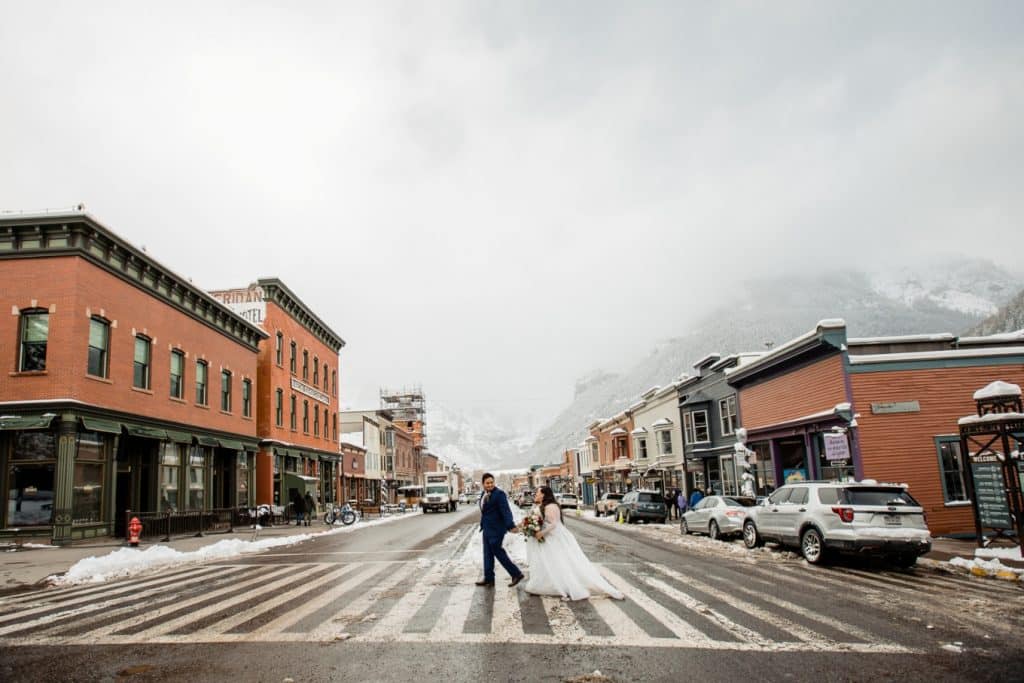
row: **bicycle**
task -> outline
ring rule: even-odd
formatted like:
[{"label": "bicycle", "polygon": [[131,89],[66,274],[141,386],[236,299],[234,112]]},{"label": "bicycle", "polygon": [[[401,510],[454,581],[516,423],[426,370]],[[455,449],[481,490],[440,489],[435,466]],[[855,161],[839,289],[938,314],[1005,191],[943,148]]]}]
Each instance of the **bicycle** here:
[{"label": "bicycle", "polygon": [[350,525],[357,521],[359,517],[359,513],[355,510],[346,502],[341,508],[333,504],[324,515],[324,523],[328,525],[332,525],[339,520],[346,526]]}]

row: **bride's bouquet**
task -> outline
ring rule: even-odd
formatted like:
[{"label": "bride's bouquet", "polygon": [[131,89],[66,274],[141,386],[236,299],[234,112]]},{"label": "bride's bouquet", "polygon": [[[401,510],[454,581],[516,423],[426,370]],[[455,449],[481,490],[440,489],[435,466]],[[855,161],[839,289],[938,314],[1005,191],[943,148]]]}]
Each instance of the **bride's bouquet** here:
[{"label": "bride's bouquet", "polygon": [[542,543],[545,541],[544,537],[537,539],[535,539],[535,533],[539,531],[543,525],[543,520],[539,515],[531,514],[524,517],[520,524],[520,528],[522,532],[527,539],[531,539],[537,540]]}]

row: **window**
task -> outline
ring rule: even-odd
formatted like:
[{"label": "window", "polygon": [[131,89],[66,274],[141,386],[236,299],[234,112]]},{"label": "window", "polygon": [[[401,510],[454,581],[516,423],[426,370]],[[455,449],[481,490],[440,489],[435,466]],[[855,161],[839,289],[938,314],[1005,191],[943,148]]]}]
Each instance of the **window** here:
[{"label": "window", "polygon": [[313,385],[319,385],[319,361],[318,357],[314,357],[313,362]]},{"label": "window", "polygon": [[177,510],[179,506],[179,475],[181,464],[181,453],[183,447],[173,443],[164,443],[162,447],[159,484],[160,490],[160,496],[159,511],[164,512]]},{"label": "window", "polygon": [[598,444],[596,442],[591,444],[591,462],[594,463],[598,462],[599,458]]},{"label": "window", "polygon": [[638,458],[644,459],[647,458],[647,443],[646,438],[637,438],[637,444]]},{"label": "window", "polygon": [[309,434],[309,404],[308,400],[303,400],[303,432]]},{"label": "window", "polygon": [[283,426],[283,389],[277,389],[275,396],[275,422],[276,426],[281,427]]},{"label": "window", "polygon": [[237,496],[236,505],[240,507],[246,507],[250,504],[249,491],[250,468],[249,461],[249,455],[245,452],[239,452],[237,462],[237,473],[236,477],[237,485]]},{"label": "window", "polygon": [[686,442],[691,444],[709,442],[709,436],[707,411],[702,410],[688,412],[683,415],[684,431]]},{"label": "window", "polygon": [[308,380],[309,376],[309,354],[307,350],[303,350],[303,357],[302,376],[303,380]]},{"label": "window", "polygon": [[183,386],[184,354],[182,351],[176,349],[171,351],[170,360],[170,396],[179,399],[183,398]]},{"label": "window", "polygon": [[328,365],[325,361],[323,368],[324,392],[328,394],[329,388],[329,371]]},{"label": "window", "polygon": [[251,395],[252,383],[250,379],[244,379],[242,385],[242,411],[244,417],[251,417]]},{"label": "window", "polygon": [[719,407],[722,431],[722,435],[730,435],[734,433],[737,423],[736,397],[733,395],[719,401]]},{"label": "window", "polygon": [[278,366],[283,366],[283,335],[281,332],[277,332],[276,336],[275,347],[275,361]]},{"label": "window", "polygon": [[72,502],[72,524],[93,523],[102,521],[101,505],[104,481],[105,441],[110,437],[106,435],[92,432],[79,432],[78,446],[74,464],[74,480]]},{"label": "window", "polygon": [[334,441],[337,441],[337,432],[338,414],[334,413],[332,416],[333,435]]},{"label": "window", "polygon": [[332,393],[334,397],[338,397],[337,388],[337,372],[332,370]]},{"label": "window", "polygon": [[32,371],[42,371],[46,369],[46,361],[48,330],[48,313],[41,309],[32,309],[21,312],[21,322],[19,371],[25,372]]},{"label": "window", "polygon": [[53,518],[57,446],[55,436],[52,432],[40,431],[13,432],[13,449],[7,471],[7,480],[10,491],[8,498],[6,519],[8,526],[16,527],[50,525]]},{"label": "window", "polygon": [[296,342],[292,341],[290,344],[290,371],[292,374],[296,374],[296,357],[297,349]]},{"label": "window", "polygon": [[135,337],[135,345],[133,371],[133,385],[135,388],[146,389],[150,389],[150,374],[151,342],[148,338],[140,335]]},{"label": "window", "polygon": [[293,431],[297,429],[296,397],[293,393],[290,397],[290,427]]},{"label": "window", "polygon": [[208,371],[208,364],[202,360],[198,360],[196,366],[196,403],[200,405],[207,405],[208,401],[207,393]]},{"label": "window", "polygon": [[231,392],[232,376],[230,372],[226,370],[222,370],[221,375],[221,394],[220,409],[225,412],[231,412]]},{"label": "window", "polygon": [[191,448],[189,456],[188,479],[188,493],[187,510],[204,510],[205,474],[205,456],[203,447],[196,446]]},{"label": "window", "polygon": [[959,440],[938,440],[937,442],[944,497],[947,503],[968,501],[965,483],[966,471],[965,459],[962,454]]},{"label": "window", "polygon": [[658,432],[658,436],[659,454],[666,455],[672,454],[672,446],[671,431],[667,429]]},{"label": "window", "polygon": [[318,406],[314,405],[314,436],[319,436],[320,416],[320,410]]},{"label": "window", "polygon": [[97,318],[91,318],[90,323],[88,357],[87,373],[92,376],[104,378],[108,377],[109,331],[110,327],[107,321]]}]

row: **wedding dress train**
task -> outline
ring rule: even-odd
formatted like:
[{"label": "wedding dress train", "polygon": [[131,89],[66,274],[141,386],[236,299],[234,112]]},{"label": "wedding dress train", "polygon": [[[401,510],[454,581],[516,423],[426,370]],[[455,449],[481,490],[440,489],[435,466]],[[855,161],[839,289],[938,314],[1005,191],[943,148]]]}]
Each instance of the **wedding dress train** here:
[{"label": "wedding dress train", "polygon": [[548,504],[544,512],[544,521],[541,532],[545,541],[541,543],[535,539],[527,539],[527,556],[529,567],[529,576],[524,589],[530,594],[559,596],[573,600],[587,599],[593,594],[604,594],[616,599],[623,599],[624,595],[608,582],[584,554],[572,533],[562,524],[560,510],[556,504]]}]

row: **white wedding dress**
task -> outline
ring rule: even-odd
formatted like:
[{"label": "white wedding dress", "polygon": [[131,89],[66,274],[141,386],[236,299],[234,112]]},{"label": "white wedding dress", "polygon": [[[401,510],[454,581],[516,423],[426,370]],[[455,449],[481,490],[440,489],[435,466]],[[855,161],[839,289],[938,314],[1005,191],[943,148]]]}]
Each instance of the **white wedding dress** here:
[{"label": "white wedding dress", "polygon": [[545,542],[530,538],[526,540],[529,577],[525,585],[525,591],[529,594],[559,596],[573,600],[587,599],[593,594],[604,594],[616,599],[623,599],[624,595],[608,582],[584,554],[572,533],[562,524],[560,510],[556,504],[548,504],[544,511],[544,521],[541,532]]}]

